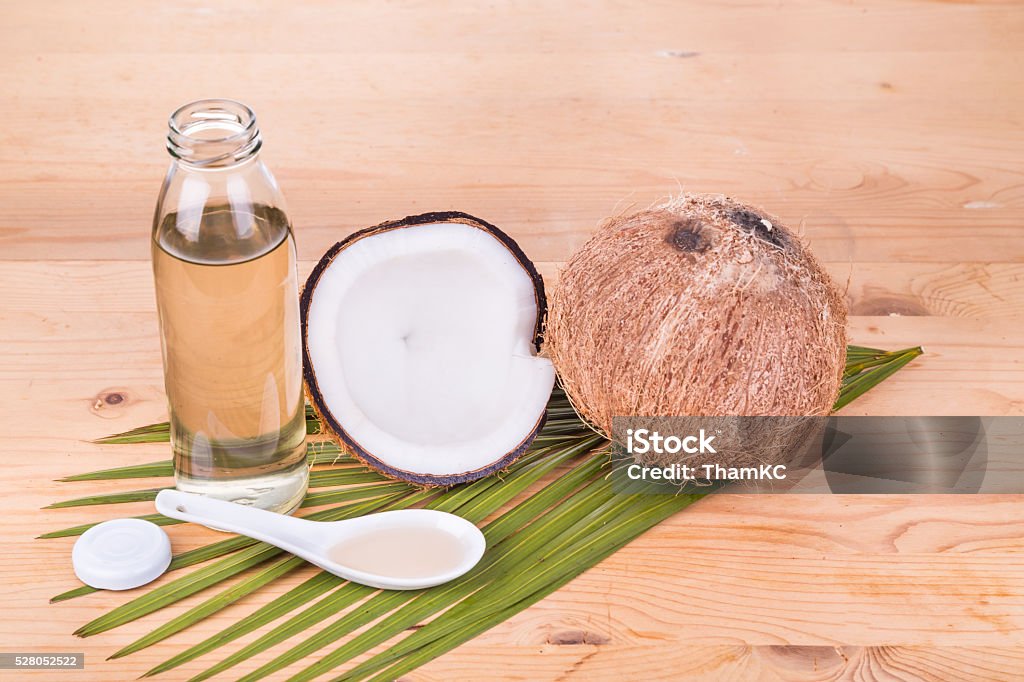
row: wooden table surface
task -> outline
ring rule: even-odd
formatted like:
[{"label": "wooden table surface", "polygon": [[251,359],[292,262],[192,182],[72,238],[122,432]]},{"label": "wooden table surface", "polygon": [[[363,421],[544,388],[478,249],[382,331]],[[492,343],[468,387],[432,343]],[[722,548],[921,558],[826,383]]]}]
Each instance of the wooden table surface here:
[{"label": "wooden table surface", "polygon": [[[457,209],[481,216],[512,233],[553,284],[556,268],[605,216],[684,190],[724,192],[764,206],[799,228],[839,282],[848,284],[852,341],[887,348],[923,344],[927,355],[846,411],[852,414],[1024,414],[1024,9],[1020,4],[921,2],[585,2],[575,3],[351,2],[3,2],[0,23],[0,425],[0,650],[86,651],[88,673],[39,673],[39,679],[128,680],[308,576],[305,571],[165,642],[115,663],[103,658],[167,618],[163,613],[83,641],[69,633],[128,596],[108,592],[50,606],[47,597],[77,585],[68,560],[72,540],[33,540],[37,534],[76,523],[147,511],[147,505],[38,511],[47,502],[139,483],[57,484],[60,475],[167,457],[166,446],[96,446],[89,439],[165,418],[161,366],[148,254],[151,212],[168,159],[162,148],[166,117],[175,106],[198,97],[229,96],[252,104],[264,129],[265,156],[288,196],[304,270],[331,244],[360,227],[416,212]],[[717,496],[673,518],[544,601],[410,676],[417,680],[553,679],[1015,679],[1024,674],[1024,506],[1017,496]],[[212,532],[181,525],[170,530],[176,549],[211,540]],[[184,666],[166,680],[201,670],[217,655]]]}]

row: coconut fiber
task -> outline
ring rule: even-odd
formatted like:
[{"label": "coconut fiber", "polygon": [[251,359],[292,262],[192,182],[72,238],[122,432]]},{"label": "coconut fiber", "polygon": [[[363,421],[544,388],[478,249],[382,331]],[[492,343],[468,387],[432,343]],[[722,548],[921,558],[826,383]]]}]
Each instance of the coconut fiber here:
[{"label": "coconut fiber", "polygon": [[648,210],[608,220],[566,264],[550,302],[544,345],[572,402],[584,418],[609,435],[613,416],[699,415],[716,416],[815,416],[828,414],[838,394],[844,367],[846,307],[843,297],[805,245],[773,215],[720,195],[686,195]]}]

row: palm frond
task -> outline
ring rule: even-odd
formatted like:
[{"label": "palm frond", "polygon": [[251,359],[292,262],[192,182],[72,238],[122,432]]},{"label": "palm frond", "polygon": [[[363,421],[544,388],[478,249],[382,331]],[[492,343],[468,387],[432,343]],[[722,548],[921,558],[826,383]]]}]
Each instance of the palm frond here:
[{"label": "palm frond", "polygon": [[[444,490],[422,490],[366,469],[332,442],[314,441],[308,447],[312,486],[302,507],[325,507],[304,515],[308,519],[335,520],[386,509],[421,506],[453,512],[481,525],[489,547],[479,565],[460,579],[431,589],[408,592],[383,591],[351,583],[321,571],[226,628],[153,667],[146,675],[157,675],[215,651],[252,632],[278,622],[260,636],[199,673],[193,680],[205,680],[301,634],[310,633],[246,676],[242,680],[279,679],[282,670],[303,660],[315,661],[293,675],[292,681],[309,680],[338,669],[390,641],[390,646],[342,673],[336,680],[392,680],[475,637],[548,595],[654,526],[702,497],[698,494],[628,496],[614,493],[607,475],[607,444],[580,420],[562,391],[556,388],[549,403],[547,424],[528,452],[504,473]],[[257,592],[306,563],[268,544],[233,536],[174,556],[171,570],[206,564],[182,576],[169,579],[79,628],[75,634],[88,637],[115,628],[200,592],[213,591],[203,601],[120,649],[112,658],[126,656],[166,639]],[[899,371],[922,352],[920,347],[891,352],[850,345],[837,410]],[[171,477],[170,460],[71,475],[62,481],[110,480]],[[50,505],[50,509],[152,501],[161,486],[75,498]],[[170,440],[166,421],[96,440],[102,444],[160,443]],[[52,601],[64,601],[96,591],[84,585],[54,597]],[[94,524],[84,524],[40,536],[71,537],[83,532]],[[319,434],[320,424],[307,407],[307,432]],[[152,514],[141,517],[164,525],[177,522]]]}]

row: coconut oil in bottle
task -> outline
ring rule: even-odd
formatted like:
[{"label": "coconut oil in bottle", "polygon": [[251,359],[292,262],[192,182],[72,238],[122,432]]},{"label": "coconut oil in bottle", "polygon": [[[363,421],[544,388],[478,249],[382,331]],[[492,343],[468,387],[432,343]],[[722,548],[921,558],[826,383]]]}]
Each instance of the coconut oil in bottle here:
[{"label": "coconut oil in bottle", "polygon": [[178,489],[285,513],[295,510],[305,495],[308,479],[305,445],[306,428],[302,378],[295,244],[283,200],[273,177],[257,155],[262,141],[251,109],[232,100],[202,100],[182,107],[171,116],[167,148],[174,157],[158,201],[153,230],[152,253],[176,484]]}]

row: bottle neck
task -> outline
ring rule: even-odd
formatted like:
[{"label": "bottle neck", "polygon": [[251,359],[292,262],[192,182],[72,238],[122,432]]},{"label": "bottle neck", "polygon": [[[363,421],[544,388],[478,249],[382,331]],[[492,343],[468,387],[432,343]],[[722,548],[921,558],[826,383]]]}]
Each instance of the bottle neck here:
[{"label": "bottle neck", "polygon": [[249,107],[237,101],[225,99],[206,99],[192,102],[181,107],[172,114],[168,122],[169,128],[167,143],[168,152],[184,166],[199,169],[224,169],[234,167],[255,158],[262,144],[261,137],[254,113]]}]

